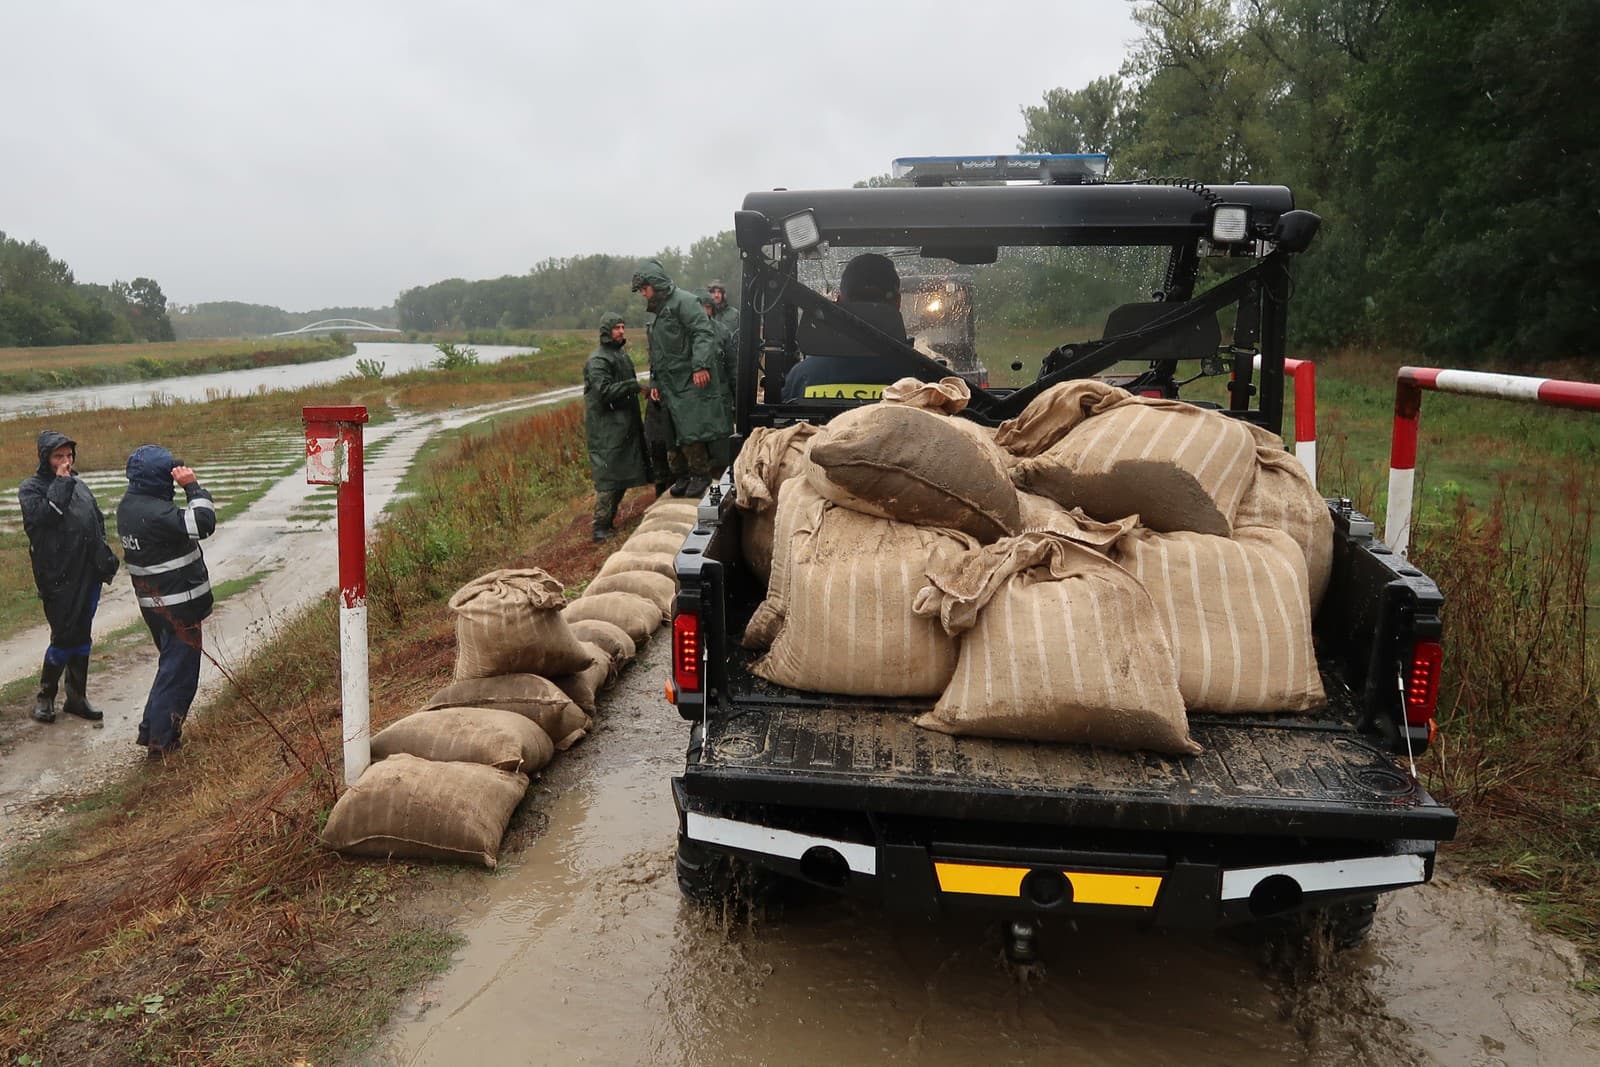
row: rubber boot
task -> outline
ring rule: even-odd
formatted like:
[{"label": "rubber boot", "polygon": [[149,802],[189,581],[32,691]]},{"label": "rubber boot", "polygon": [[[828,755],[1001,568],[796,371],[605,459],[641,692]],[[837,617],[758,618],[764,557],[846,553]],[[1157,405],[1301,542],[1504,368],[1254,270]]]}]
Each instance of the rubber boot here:
[{"label": "rubber boot", "polygon": [[90,721],[103,721],[103,713],[89,703],[86,694],[89,660],[88,656],[76,656],[71,658],[66,666],[65,679],[66,698],[63,709],[66,713]]},{"label": "rubber boot", "polygon": [[43,723],[50,723],[56,720],[55,700],[59,683],[65,664],[51,664],[48,659],[44,662],[41,672],[39,689],[36,695],[32,716],[34,720]]},{"label": "rubber boot", "polygon": [[593,528],[592,536],[594,543],[600,543],[608,540],[616,536],[616,530],[610,526],[597,526]]}]

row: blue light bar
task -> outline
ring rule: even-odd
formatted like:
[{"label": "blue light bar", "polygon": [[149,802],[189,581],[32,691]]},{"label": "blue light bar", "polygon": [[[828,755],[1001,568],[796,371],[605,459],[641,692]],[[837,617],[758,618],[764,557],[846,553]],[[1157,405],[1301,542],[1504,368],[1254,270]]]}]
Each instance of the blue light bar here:
[{"label": "blue light bar", "polygon": [[1020,180],[1050,183],[1068,183],[1104,178],[1109,158],[1103,153],[1075,153],[1071,154],[1041,154],[903,157],[892,160],[892,177],[921,185],[934,185],[952,182],[1006,181]]}]

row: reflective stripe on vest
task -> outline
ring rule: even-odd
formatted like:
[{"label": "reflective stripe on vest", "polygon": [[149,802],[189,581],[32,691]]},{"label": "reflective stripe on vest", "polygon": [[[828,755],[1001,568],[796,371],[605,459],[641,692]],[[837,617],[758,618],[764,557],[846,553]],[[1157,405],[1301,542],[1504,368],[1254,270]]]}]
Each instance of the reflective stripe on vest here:
[{"label": "reflective stripe on vest", "polygon": [[138,606],[157,608],[176,605],[194,600],[211,592],[211,584],[207,581],[200,586],[183,593],[173,594],[165,596],[137,597]]},{"label": "reflective stripe on vest", "polygon": [[202,550],[197,546],[189,553],[181,557],[161,563],[148,566],[139,566],[130,563],[126,565],[127,572],[133,576],[147,576],[166,573],[179,569],[202,558]]}]

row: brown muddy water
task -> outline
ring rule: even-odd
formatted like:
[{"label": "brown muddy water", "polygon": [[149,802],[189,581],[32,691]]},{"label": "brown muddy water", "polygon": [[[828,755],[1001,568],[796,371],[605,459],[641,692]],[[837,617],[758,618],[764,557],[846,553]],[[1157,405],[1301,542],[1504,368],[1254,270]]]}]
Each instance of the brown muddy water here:
[{"label": "brown muddy water", "polygon": [[1600,1063],[1600,1001],[1574,989],[1583,965],[1572,948],[1533,932],[1513,906],[1487,891],[1446,879],[1385,901],[1371,945],[1329,961],[1268,961],[1264,950],[1223,938],[1142,932],[1125,926],[1054,923],[1043,930],[1042,965],[1025,975],[1004,962],[997,927],[983,920],[910,920],[827,896],[808,897],[777,915],[753,921],[706,912],[680,901],[672,869],[676,824],[668,781],[681,765],[686,728],[661,698],[665,642],[658,639],[603,701],[596,734],[563,755],[535,791],[534,810],[544,829],[519,860],[472,884],[468,901],[436,900],[442,911],[461,909],[464,944],[451,971],[412,996],[361,1063],[386,1065],[599,1064],[997,1064],[1150,1065],[1154,1064],[1571,1065]]}]

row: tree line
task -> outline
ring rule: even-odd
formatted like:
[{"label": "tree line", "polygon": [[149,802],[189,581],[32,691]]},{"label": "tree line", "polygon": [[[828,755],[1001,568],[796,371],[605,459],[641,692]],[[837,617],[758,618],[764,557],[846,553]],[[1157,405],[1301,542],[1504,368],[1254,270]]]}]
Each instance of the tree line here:
[{"label": "tree line", "polygon": [[[395,300],[400,328],[422,332],[482,329],[555,329],[597,327],[602,316],[612,311],[626,316],[634,311],[642,323],[642,300],[630,292],[630,280],[639,257],[606,254],[544,259],[525,274],[478,281],[451,279],[406,290]],[[713,278],[725,281],[730,302],[737,300],[741,266],[732,230],[695,241],[686,251],[672,246],[656,254],[676,284],[693,289],[704,288]]]},{"label": "tree line", "polygon": [[1134,9],[1141,34],[1118,75],[1048,92],[1040,103],[1022,108],[1024,152],[1108,151],[1114,179],[1177,174],[1219,185],[1239,181],[1286,184],[1326,221],[1313,251],[1298,262],[1294,336],[1313,344],[1379,343],[1414,347],[1435,355],[1531,360],[1595,355],[1600,262],[1596,217],[1600,209],[1600,110],[1595,109],[1593,58],[1600,49],[1600,5],[1591,0],[1547,0],[1534,6],[1479,0],[1149,0]]},{"label": "tree line", "polygon": [[0,231],[0,346],[45,346],[174,340],[165,296],[154,279],[142,277],[105,285],[77,282],[66,262],[52,257],[46,247],[37,241],[22,242]]}]

